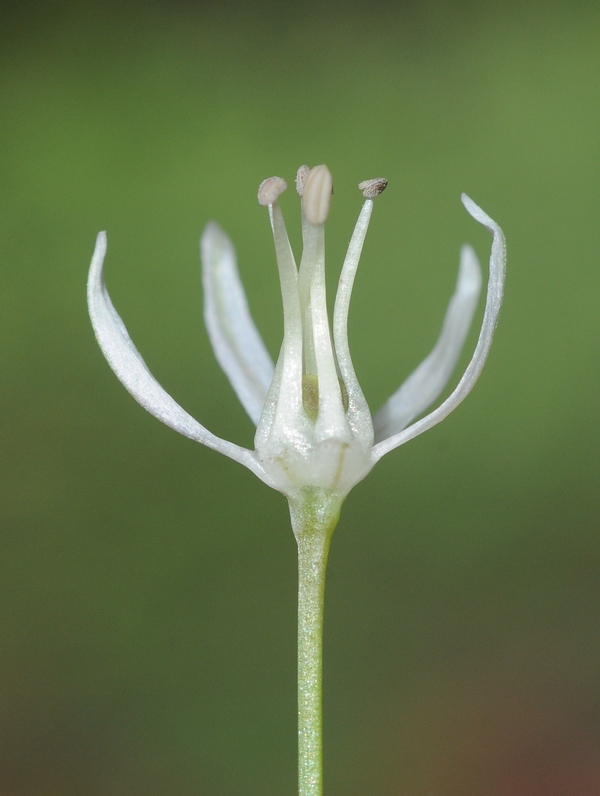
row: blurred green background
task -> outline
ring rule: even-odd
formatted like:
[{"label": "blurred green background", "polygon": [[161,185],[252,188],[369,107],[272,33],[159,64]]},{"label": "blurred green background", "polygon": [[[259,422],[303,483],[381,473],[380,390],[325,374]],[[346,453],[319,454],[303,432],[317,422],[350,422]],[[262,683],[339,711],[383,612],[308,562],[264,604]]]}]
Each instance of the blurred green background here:
[{"label": "blurred green background", "polygon": [[[433,346],[454,283],[460,245],[468,239],[487,263],[491,238],[465,212],[458,198],[464,190],[505,228],[509,249],[507,296],[490,360],[472,395],[446,422],[386,457],[347,500],[330,555],[325,638],[325,779],[327,796],[583,796],[600,793],[600,527],[599,472],[600,12],[597,3],[416,2],[299,4],[163,2],[4,4],[0,29],[0,679],[0,796],[279,796],[296,791],[295,665],[296,557],[285,501],[242,467],[172,432],[143,411],[117,382],[95,343],[85,307],[85,276],[98,230],[108,230],[107,280],[115,304],[154,374],[179,403],[216,433],[251,447],[254,431],[211,354],[202,321],[197,240],[206,221],[216,218],[234,240],[253,313],[273,355],[278,351],[283,321],[267,213],[255,202],[258,183],[276,173],[291,182],[300,163],[328,163],[336,190],[327,233],[330,299],[361,200],[356,183],[383,174],[391,184],[376,206],[353,298],[349,332],[356,369],[372,409],[376,409]],[[290,189],[282,200],[293,245],[300,243],[298,200]]]}]

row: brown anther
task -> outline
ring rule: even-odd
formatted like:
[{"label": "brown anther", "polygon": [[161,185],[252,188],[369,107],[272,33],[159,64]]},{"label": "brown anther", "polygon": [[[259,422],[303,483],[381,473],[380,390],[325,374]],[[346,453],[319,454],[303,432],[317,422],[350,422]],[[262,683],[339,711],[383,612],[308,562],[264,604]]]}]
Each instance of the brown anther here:
[{"label": "brown anther", "polygon": [[388,184],[388,180],[384,178],[378,178],[361,182],[358,186],[363,193],[363,196],[368,199],[373,199],[384,191]]}]

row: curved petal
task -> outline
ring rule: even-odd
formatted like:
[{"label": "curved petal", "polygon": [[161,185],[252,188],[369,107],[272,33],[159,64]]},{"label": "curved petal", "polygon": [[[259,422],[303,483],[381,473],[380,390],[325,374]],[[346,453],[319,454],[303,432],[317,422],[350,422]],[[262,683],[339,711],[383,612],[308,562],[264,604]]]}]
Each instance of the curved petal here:
[{"label": "curved petal", "polygon": [[274,372],[273,362],[251,317],[243,287],[238,272],[234,247],[221,228],[212,221],[207,226],[201,238],[201,253],[204,295],[204,318],[215,355],[247,413],[256,426],[260,419],[267,394]]},{"label": "curved petal", "polygon": [[136,400],[149,412],[164,423],[185,436],[228,456],[249,468],[260,478],[268,483],[267,477],[253,452],[213,435],[175,402],[153,377],[131,339],[107,292],[103,277],[103,263],[107,246],[106,234],[102,231],[98,236],[90,268],[87,289],[89,313],[97,340],[109,364],[121,382]]},{"label": "curved petal", "polygon": [[457,285],[447,309],[440,335],[432,351],[374,416],[375,440],[379,442],[401,431],[436,400],[446,385],[456,365],[461,352],[476,309],[481,287],[481,271],[477,257],[472,247],[466,245],[462,247]]},{"label": "curved petal", "polygon": [[489,276],[485,311],[478,341],[473,356],[458,385],[448,398],[434,411],[402,431],[376,444],[373,449],[372,455],[375,462],[388,452],[422,433],[440,422],[460,404],[472,389],[480,374],[489,353],[503,298],[506,272],[506,247],[504,235],[500,227],[477,205],[464,193],[461,198],[465,207],[472,217],[488,229],[493,237],[489,268]]}]

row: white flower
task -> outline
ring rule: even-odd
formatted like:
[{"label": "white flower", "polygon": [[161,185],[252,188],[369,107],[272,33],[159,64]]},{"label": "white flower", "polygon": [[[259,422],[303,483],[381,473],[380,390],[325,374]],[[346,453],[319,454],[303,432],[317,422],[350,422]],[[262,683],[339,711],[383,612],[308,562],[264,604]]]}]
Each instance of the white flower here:
[{"label": "white flower", "polygon": [[375,197],[384,190],[388,182],[382,178],[359,184],[366,198],[354,231],[340,275],[331,335],[326,307],[324,253],[324,224],[329,213],[333,178],[325,165],[313,168],[301,167],[296,180],[302,204],[303,255],[297,269],[278,201],[287,184],[276,176],[261,183],[258,202],[268,207],[275,244],[284,310],[284,337],[278,363],[274,366],[251,317],[239,277],[233,245],[215,222],[208,225],[201,239],[206,324],[217,359],[257,429],[254,452],[213,435],[174,401],[152,376],[130,338],[106,291],[102,272],[107,243],[105,233],[99,233],[89,273],[88,290],[89,311],[99,345],[118,378],[143,407],[173,429],[244,464],[261,479],[293,500],[304,490],[315,488],[342,499],[357,482],[361,481],[382,456],[443,420],[469,393],[480,374],[489,351],[502,302],[506,260],[504,236],[499,226],[466,195],[461,196],[466,210],[493,235],[486,306],[479,338],[472,358],[456,388],[441,405],[415,422],[441,393],[455,368],[477,305],[482,276],[475,252],[469,245],[462,248],[458,280],[437,342],[429,355],[372,418],[353,368],[348,346],[347,323],[350,296]]}]

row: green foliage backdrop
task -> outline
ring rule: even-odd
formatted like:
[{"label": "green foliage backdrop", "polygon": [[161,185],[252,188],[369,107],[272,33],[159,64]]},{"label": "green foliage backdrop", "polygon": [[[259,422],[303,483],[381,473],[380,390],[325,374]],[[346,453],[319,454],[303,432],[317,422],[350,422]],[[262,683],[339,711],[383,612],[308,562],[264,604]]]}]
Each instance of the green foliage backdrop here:
[{"label": "green foliage backdrop", "polygon": [[[357,182],[382,175],[391,182],[376,207],[355,290],[349,331],[356,370],[374,410],[433,345],[455,278],[460,244],[471,240],[485,263],[491,242],[458,202],[464,190],[504,227],[509,244],[508,294],[489,362],[473,394],[445,423],[390,455],[349,496],[333,541],[327,599],[325,654],[325,780],[327,796],[573,796],[600,792],[600,502],[598,497],[600,424],[600,116],[597,3],[427,2],[348,4],[55,3],[3,8],[0,59],[0,796],[279,796],[295,790],[295,547],[284,501],[241,467],[175,434],[145,413],[116,381],[96,346],[85,309],[85,277],[97,231],[108,230],[107,279],[115,302],[152,371],[181,404],[217,434],[251,446],[253,429],[215,363],[202,324],[197,240],[206,221],[216,218],[235,241],[252,311],[273,354],[277,354],[283,323],[267,215],[255,200],[259,181],[276,173],[291,182],[299,164],[326,162],[334,175],[335,197],[328,229],[328,275],[332,292],[360,203]],[[282,201],[294,245],[300,240],[298,203],[290,189]]]}]

